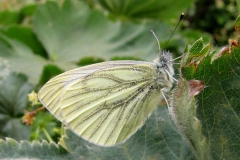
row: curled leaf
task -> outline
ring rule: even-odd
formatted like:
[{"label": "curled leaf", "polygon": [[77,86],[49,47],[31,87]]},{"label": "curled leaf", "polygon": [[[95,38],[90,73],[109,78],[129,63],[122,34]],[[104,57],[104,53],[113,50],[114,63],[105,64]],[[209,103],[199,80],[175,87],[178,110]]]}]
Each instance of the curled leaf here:
[{"label": "curled leaf", "polygon": [[191,80],[187,82],[189,91],[188,95],[190,99],[190,97],[193,97],[197,95],[203,90],[205,86],[204,87],[204,82],[199,80]]}]

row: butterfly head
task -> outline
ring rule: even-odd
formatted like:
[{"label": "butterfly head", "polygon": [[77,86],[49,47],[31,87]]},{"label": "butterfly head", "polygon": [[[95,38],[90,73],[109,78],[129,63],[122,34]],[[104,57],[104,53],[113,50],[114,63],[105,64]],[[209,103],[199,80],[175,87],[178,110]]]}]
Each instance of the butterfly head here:
[{"label": "butterfly head", "polygon": [[163,70],[169,72],[167,73],[171,75],[169,76],[173,76],[174,74],[174,70],[172,64],[172,57],[170,52],[166,51],[162,51],[158,54],[160,55],[153,61],[156,65],[156,66],[158,69],[159,70]]}]

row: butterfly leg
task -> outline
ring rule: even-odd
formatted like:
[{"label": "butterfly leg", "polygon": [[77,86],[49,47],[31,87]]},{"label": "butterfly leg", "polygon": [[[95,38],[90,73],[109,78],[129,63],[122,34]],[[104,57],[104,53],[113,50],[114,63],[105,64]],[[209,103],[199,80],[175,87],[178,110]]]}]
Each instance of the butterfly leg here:
[{"label": "butterfly leg", "polygon": [[169,110],[168,115],[169,113],[169,118],[172,119],[172,115],[170,114],[170,110],[171,110],[170,106],[166,97],[164,94],[164,93],[161,89],[161,92],[166,102],[168,107],[168,112]]},{"label": "butterfly leg", "polygon": [[160,90],[167,104],[168,108],[170,107],[167,99],[166,96],[165,96],[163,91],[161,90],[163,89]]}]

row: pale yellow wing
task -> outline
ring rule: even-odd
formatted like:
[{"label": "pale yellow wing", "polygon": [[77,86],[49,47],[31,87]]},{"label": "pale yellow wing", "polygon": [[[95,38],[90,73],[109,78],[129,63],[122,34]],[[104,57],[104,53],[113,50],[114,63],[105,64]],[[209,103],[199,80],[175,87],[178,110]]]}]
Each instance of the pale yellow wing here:
[{"label": "pale yellow wing", "polygon": [[[87,75],[91,74],[97,71],[116,66],[124,66],[131,65],[136,63],[136,61],[115,61],[111,62],[105,62],[91,65],[74,69],[63,73],[53,78],[49,81],[42,87],[38,93],[38,97],[42,104],[58,119],[63,122],[63,120],[60,105],[60,96],[61,98],[63,92],[76,81],[83,78]],[[144,62],[142,63],[146,63],[148,62]]]},{"label": "pale yellow wing", "polygon": [[161,94],[161,89],[171,87],[171,83],[168,81],[168,77],[166,73],[157,71],[156,67],[152,63],[133,61],[119,61],[115,62],[110,62],[102,63],[81,68],[66,72],[50,80],[39,92],[39,98],[44,105],[59,119],[63,122],[73,131],[85,139],[93,143],[104,146],[111,146],[123,142],[139,129],[142,126],[157,104],[163,97]]}]

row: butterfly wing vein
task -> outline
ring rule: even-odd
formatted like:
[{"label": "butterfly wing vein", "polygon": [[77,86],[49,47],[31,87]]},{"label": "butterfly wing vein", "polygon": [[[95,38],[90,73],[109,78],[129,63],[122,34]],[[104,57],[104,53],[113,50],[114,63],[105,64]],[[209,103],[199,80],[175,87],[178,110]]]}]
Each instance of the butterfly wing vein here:
[{"label": "butterfly wing vein", "polygon": [[163,97],[161,93],[162,86],[156,82],[161,81],[166,81],[166,76],[160,76],[156,68],[153,63],[130,61],[126,61],[122,62],[118,61],[117,62],[103,63],[80,68],[66,72],[50,80],[39,92],[39,99],[57,118],[68,126],[74,132],[90,142],[105,146],[111,146],[123,142],[138,130],[142,126],[157,104]]}]

